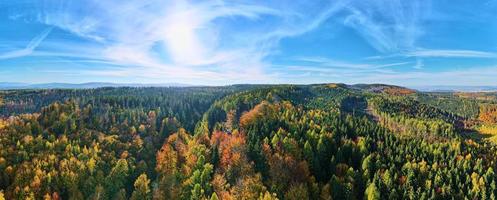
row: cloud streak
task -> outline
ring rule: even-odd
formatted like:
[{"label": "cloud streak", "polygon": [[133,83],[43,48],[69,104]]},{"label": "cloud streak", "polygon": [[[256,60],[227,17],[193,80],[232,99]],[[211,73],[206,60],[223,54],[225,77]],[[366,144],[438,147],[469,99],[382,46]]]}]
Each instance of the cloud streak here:
[{"label": "cloud streak", "polygon": [[382,64],[360,63],[355,63],[351,62],[332,59],[328,58],[320,57],[300,57],[296,59],[296,60],[310,63],[316,65],[324,67],[335,68],[359,69],[377,69],[391,67],[400,66],[405,65],[410,63],[408,62],[404,62],[388,63]]},{"label": "cloud streak", "polygon": [[52,28],[47,28],[41,33],[32,39],[27,46],[23,49],[10,51],[10,52],[1,53],[0,56],[0,60],[3,59],[9,59],[27,56],[32,54],[34,51],[50,33],[52,30]]},{"label": "cloud streak", "polygon": [[[236,73],[245,74],[238,77],[248,81],[255,77],[267,77],[271,75],[264,72],[270,64],[265,59],[276,52],[279,43],[282,38],[298,36],[316,29],[324,22],[348,5],[349,0],[340,0],[329,3],[319,2],[313,3],[304,8],[298,5],[290,6],[283,2],[269,2],[259,1],[244,3],[233,1],[209,1],[201,2],[183,1],[139,0],[132,0],[124,2],[116,0],[103,1],[97,0],[89,0],[84,2],[55,0],[49,2],[29,1],[32,6],[24,10],[11,13],[10,20],[32,20],[46,25],[53,26],[96,44],[95,49],[81,52],[79,59],[93,60],[97,62],[111,62],[126,68],[131,72],[138,68],[148,74],[160,72],[165,77],[193,74],[215,74],[221,77],[231,76]],[[73,59],[79,53],[70,49],[54,50],[36,54],[36,56],[53,56],[61,58]],[[252,28],[239,31],[225,28],[241,22]],[[32,48],[26,48],[25,50],[4,57],[32,54]],[[308,8],[314,9],[315,13],[307,13]],[[126,74],[121,70],[118,74]]]},{"label": "cloud streak", "polygon": [[452,50],[448,49],[438,50],[433,50],[428,49],[424,50],[419,50],[406,53],[405,56],[412,57],[451,57],[472,58],[497,58],[497,53],[486,52],[482,51],[464,50]]},{"label": "cloud streak", "polygon": [[350,14],[344,19],[344,24],[354,29],[373,47],[380,52],[385,53],[390,53],[415,48],[417,39],[423,34],[423,29],[421,25],[421,21],[426,13],[430,11],[429,1],[424,2],[424,8],[419,1],[385,0],[378,0],[374,1],[363,1],[348,7]]},{"label": "cloud streak", "polygon": [[[458,69],[436,72],[399,72],[387,74],[371,74],[365,77],[368,82],[388,82],[394,84],[408,85],[412,86],[419,85],[464,85],[471,86],[491,85],[495,85],[495,77],[497,77],[497,66],[489,66],[485,67],[477,67],[469,69]],[[361,80],[354,80],[357,81]]]},{"label": "cloud streak", "polygon": [[[435,68],[440,71],[450,70],[453,63],[449,59],[458,58],[458,67],[469,67],[493,64],[497,56],[494,47],[497,41],[489,36],[496,22],[486,23],[487,19],[496,16],[492,9],[466,9],[461,6],[451,5],[430,0],[375,0],[367,1],[337,0],[295,1],[290,4],[283,0],[268,1],[258,0],[251,1],[229,0],[198,1],[192,0],[70,0],[24,0],[1,2],[0,13],[5,13],[5,19],[0,17],[0,28],[7,30],[1,33],[0,56],[2,60],[23,57],[28,58],[3,61],[12,69],[27,66],[34,68],[45,68],[69,74],[80,74],[84,77],[111,77],[144,80],[186,82],[244,83],[284,81],[293,82],[298,79],[321,80],[332,76],[337,79],[369,77],[374,78],[378,75],[399,75],[425,72]],[[472,20],[487,26],[484,31],[480,30],[478,36],[483,38],[480,43],[464,42],[468,34],[461,29],[472,26],[457,20],[466,20],[469,15]],[[15,34],[18,28],[24,33],[42,32],[35,37]],[[484,18],[477,20],[480,12],[484,12]],[[446,28],[455,24],[462,28]],[[44,30],[46,26],[55,28]],[[482,8],[478,4],[473,8]]]}]

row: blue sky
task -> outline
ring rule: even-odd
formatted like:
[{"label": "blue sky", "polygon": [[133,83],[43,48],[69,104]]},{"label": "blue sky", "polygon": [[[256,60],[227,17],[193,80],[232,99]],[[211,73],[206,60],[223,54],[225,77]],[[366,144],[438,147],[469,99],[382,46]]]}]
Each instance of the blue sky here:
[{"label": "blue sky", "polygon": [[58,82],[82,83],[96,81],[126,83],[163,83],[174,82],[192,84],[219,85],[243,83],[312,83],[333,82],[356,83],[387,83],[407,86],[446,85],[497,85],[497,0],[468,1],[464,0],[346,0],[238,1],[126,0],[0,0],[0,82],[25,82],[29,83]]}]

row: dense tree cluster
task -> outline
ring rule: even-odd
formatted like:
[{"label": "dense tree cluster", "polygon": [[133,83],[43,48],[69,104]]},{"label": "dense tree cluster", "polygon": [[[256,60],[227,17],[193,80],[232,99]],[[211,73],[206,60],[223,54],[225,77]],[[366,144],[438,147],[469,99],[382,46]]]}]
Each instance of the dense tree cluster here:
[{"label": "dense tree cluster", "polygon": [[203,114],[211,105],[215,100],[232,93],[251,88],[251,86],[233,86],[233,87],[171,88],[106,88],[83,90],[52,89],[50,90],[14,90],[4,91],[2,95],[5,103],[1,105],[0,113],[4,116],[38,112],[43,108],[55,102],[64,102],[70,100],[76,103],[83,109],[85,108],[91,111],[91,117],[98,118],[96,121],[103,124],[94,124],[96,128],[100,128],[100,125],[107,125],[121,123],[125,120],[129,122],[142,120],[142,118],[147,118],[148,112],[154,110],[158,123],[165,117],[175,118],[182,122],[182,126],[189,130],[193,130],[197,122]]},{"label": "dense tree cluster", "polygon": [[371,113],[381,125],[389,129],[393,132],[402,134],[406,136],[414,136],[421,137],[426,139],[440,136],[452,138],[456,136],[455,126],[460,125],[462,118],[442,111],[436,108],[430,107],[415,101],[403,99],[396,99],[381,97],[375,97],[370,99],[369,104],[369,109]]},{"label": "dense tree cluster", "polygon": [[479,101],[474,99],[466,98],[461,97],[452,93],[415,93],[414,98],[418,101],[426,104],[465,118],[477,118],[479,111]]},{"label": "dense tree cluster", "polygon": [[[291,85],[265,86],[244,86],[181,88],[110,88],[79,90],[35,90],[6,91],[1,93],[4,104],[0,106],[0,169],[0,199],[256,199],[466,199],[495,199],[497,194],[497,180],[495,174],[497,148],[493,144],[464,137],[459,128],[461,121],[468,120],[470,115],[459,115],[457,109],[447,109],[433,104],[431,100],[422,100],[410,91],[381,85],[352,87],[341,84],[299,86]],[[493,108],[487,101],[481,113],[491,113]],[[388,88],[387,92],[377,92],[382,88]]]},{"label": "dense tree cluster", "polygon": [[483,122],[487,124],[496,124],[497,122],[497,105],[495,104],[483,104],[482,106],[481,104],[480,110],[479,119]]}]

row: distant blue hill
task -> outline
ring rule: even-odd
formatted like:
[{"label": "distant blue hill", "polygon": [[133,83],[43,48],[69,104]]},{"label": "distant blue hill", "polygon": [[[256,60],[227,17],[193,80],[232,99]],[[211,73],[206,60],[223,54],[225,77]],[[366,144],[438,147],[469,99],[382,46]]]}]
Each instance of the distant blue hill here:
[{"label": "distant blue hill", "polygon": [[[35,84],[15,82],[0,82],[0,90],[17,89],[86,89],[106,87],[184,87],[195,86],[191,85],[178,83],[147,84],[133,83],[119,83],[99,82],[77,83],[43,83]],[[497,92],[497,86],[414,86],[409,88],[425,92]],[[354,88],[365,89],[375,87],[389,86],[390,85],[378,84],[357,84],[350,86]]]},{"label": "distant blue hill", "polygon": [[415,86],[411,88],[421,91],[430,92],[493,92],[497,91],[497,86]]},{"label": "distant blue hill", "polygon": [[7,89],[88,89],[92,88],[111,87],[186,87],[191,85],[176,83],[152,84],[147,84],[125,83],[115,83],[99,82],[77,83],[78,84],[72,83],[50,83],[30,84],[26,83],[8,82],[0,82],[0,89],[6,90]]}]

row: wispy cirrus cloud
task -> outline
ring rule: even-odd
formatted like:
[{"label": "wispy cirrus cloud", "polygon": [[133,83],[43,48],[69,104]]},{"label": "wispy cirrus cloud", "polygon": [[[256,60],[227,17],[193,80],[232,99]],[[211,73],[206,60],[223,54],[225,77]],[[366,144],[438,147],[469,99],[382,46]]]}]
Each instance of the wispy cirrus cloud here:
[{"label": "wispy cirrus cloud", "polygon": [[[289,6],[284,2],[249,2],[207,1],[203,2],[183,1],[133,0],[124,2],[111,0],[107,1],[89,0],[84,2],[55,0],[48,2],[33,1],[28,1],[31,6],[11,13],[11,20],[27,20],[55,27],[97,44],[92,49],[81,52],[82,57],[77,58],[78,52],[70,49],[59,49],[55,48],[51,51],[38,52],[36,56],[56,56],[60,58],[67,58],[74,62],[83,62],[82,60],[96,60],[93,62],[111,62],[133,71],[139,69],[149,74],[156,73],[160,68],[164,77],[193,74],[197,73],[216,74],[220,77],[227,77],[227,73],[237,73],[244,74],[245,80],[249,81],[256,77],[260,78],[271,76],[263,71],[268,64],[264,59],[275,52],[281,38],[297,36],[313,30],[347,5],[348,1],[342,0],[325,3],[321,2],[311,3],[309,7]],[[253,28],[238,31],[227,27],[241,21]],[[314,14],[307,13],[308,8],[315,9]],[[118,74],[126,73],[121,70]]]},{"label": "wispy cirrus cloud", "polygon": [[[406,72],[384,73],[370,74],[362,78],[364,78],[371,82],[387,82],[393,84],[397,84],[413,86],[420,85],[465,85],[470,86],[495,85],[495,77],[497,77],[497,66],[478,66],[480,67],[446,70],[447,71],[429,72],[416,71],[414,72]],[[362,81],[360,79],[356,79],[357,83]]]},{"label": "wispy cirrus cloud", "polygon": [[[192,0],[71,0],[20,0],[0,2],[0,40],[0,56],[2,67],[20,71],[25,67],[49,69],[45,75],[55,72],[59,75],[64,73],[74,75],[81,74],[82,80],[86,77],[129,79],[152,82],[173,81],[177,82],[232,83],[273,82],[277,80],[283,82],[318,80],[325,81],[344,80],[368,80],[384,74],[388,76],[428,72],[433,69],[449,71],[454,67],[460,68],[494,64],[496,60],[495,22],[487,19],[495,18],[495,1],[487,1],[485,5],[466,3],[462,0],[452,3],[429,0],[377,0],[367,1],[337,0],[295,1],[291,3],[284,0],[267,1],[213,0],[202,1]],[[53,27],[49,37],[43,36],[47,27]],[[34,38],[30,33],[44,32]],[[454,64],[453,58],[463,62]],[[1,78],[11,78],[0,73]]]},{"label": "wispy cirrus cloud", "polygon": [[422,2],[416,1],[388,0],[378,0],[374,1],[362,1],[353,5],[348,7],[350,14],[344,19],[344,24],[354,29],[373,47],[380,52],[385,53],[391,53],[414,48],[417,40],[423,33],[423,29],[421,25],[421,21],[425,16],[431,10],[429,1]]},{"label": "wispy cirrus cloud", "polygon": [[497,58],[497,53],[481,51],[468,50],[464,50],[442,49],[425,49],[423,50],[418,50],[405,53],[404,55],[410,57],[453,57],[472,58]]},{"label": "wispy cirrus cloud", "polygon": [[24,49],[13,50],[8,52],[0,53],[0,60],[3,59],[8,59],[22,57],[27,56],[33,53],[33,52],[49,34],[50,33],[52,29],[48,28],[38,35],[31,40]]},{"label": "wispy cirrus cloud", "polygon": [[405,65],[410,63],[408,62],[401,62],[376,64],[372,63],[361,63],[345,61],[327,58],[325,57],[299,57],[295,60],[302,61],[312,63],[315,65],[326,67],[335,68],[339,68],[360,69],[375,69],[391,67],[400,66]]},{"label": "wispy cirrus cloud", "polygon": [[420,62],[420,58],[484,58],[488,58],[492,59],[497,58],[497,52],[478,51],[474,50],[456,49],[425,49],[419,48],[418,50],[408,51],[397,53],[383,55],[377,56],[373,56],[365,58],[367,60],[378,60],[382,59],[401,58],[409,58],[413,57],[417,58],[416,62]]},{"label": "wispy cirrus cloud", "polygon": [[[410,64],[410,62],[397,62],[383,63],[361,62],[363,63],[339,60],[322,57],[299,57],[295,59],[299,62],[298,64],[273,66],[275,68],[282,69],[277,75],[284,78],[298,79],[304,76],[312,76],[316,78],[314,82],[328,82],[325,80],[332,80],[335,82],[346,82],[346,80],[354,80],[361,77],[366,77],[372,74],[396,74],[395,68],[406,66]],[[298,83],[314,83],[312,82],[302,81]]]},{"label": "wispy cirrus cloud", "polygon": [[382,83],[409,86],[445,85],[459,85],[474,86],[495,85],[495,78],[497,75],[497,66],[481,66],[468,69],[463,68],[440,71],[409,71],[409,72],[385,69],[377,69],[367,70],[326,68],[311,66],[287,66],[286,70],[295,70],[301,72],[296,74],[280,74],[279,76],[299,79],[308,76],[313,76],[317,78],[312,81],[300,81],[299,83],[307,84],[312,83],[329,82],[329,80],[333,80],[333,82],[344,82],[352,84],[357,83]]},{"label": "wispy cirrus cloud", "polygon": [[422,69],[425,65],[424,66],[424,61],[422,59],[418,58],[417,60],[416,58],[416,63],[413,67],[413,68],[418,70]]},{"label": "wispy cirrus cloud", "polygon": [[[433,29],[433,24],[428,23],[445,23],[452,21],[466,24],[465,20],[481,23],[481,21],[496,16],[490,13],[492,1],[485,2],[486,6],[476,10],[469,10],[463,7],[447,7],[447,9],[434,8],[439,2],[428,0],[417,1],[387,0],[376,0],[374,1],[365,1],[347,6],[348,13],[343,22],[343,24],[353,29],[372,47],[378,51],[379,55],[367,57],[367,59],[387,59],[401,57],[419,57],[458,58],[497,58],[497,52],[462,49],[424,48],[425,44],[420,44],[419,40],[426,35]],[[455,41],[462,46],[468,46],[462,41]],[[435,39],[441,36],[438,35],[430,39]],[[490,43],[495,42],[495,40],[489,40]],[[488,30],[492,30],[495,28],[489,27]]]}]

